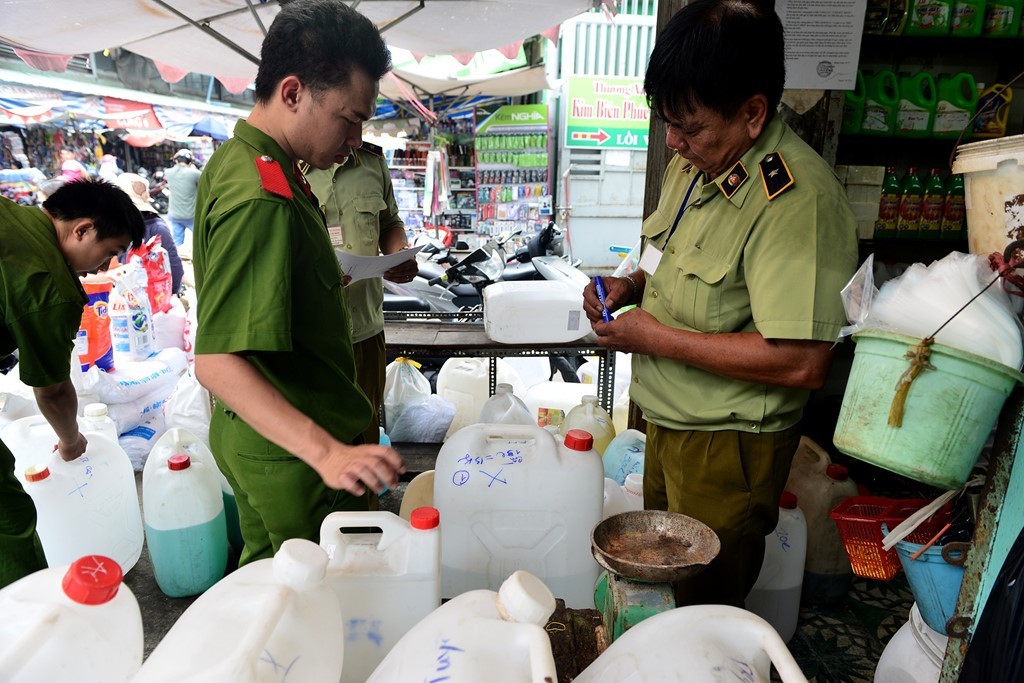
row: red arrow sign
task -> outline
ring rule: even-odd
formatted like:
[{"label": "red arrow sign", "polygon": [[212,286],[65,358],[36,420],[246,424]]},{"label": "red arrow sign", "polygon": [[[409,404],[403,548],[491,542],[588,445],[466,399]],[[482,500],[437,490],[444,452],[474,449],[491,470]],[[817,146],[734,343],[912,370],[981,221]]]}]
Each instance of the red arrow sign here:
[{"label": "red arrow sign", "polygon": [[598,129],[598,132],[571,132],[571,140],[588,141],[596,141],[599,145],[611,138],[603,129]]}]

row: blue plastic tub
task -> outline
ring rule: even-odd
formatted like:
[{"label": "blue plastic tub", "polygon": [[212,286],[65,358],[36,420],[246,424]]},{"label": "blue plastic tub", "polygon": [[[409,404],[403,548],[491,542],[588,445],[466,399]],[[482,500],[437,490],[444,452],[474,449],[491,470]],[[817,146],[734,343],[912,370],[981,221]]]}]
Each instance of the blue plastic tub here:
[{"label": "blue plastic tub", "polygon": [[[932,629],[942,634],[946,634],[946,623],[954,614],[964,572],[963,567],[951,564],[943,558],[943,547],[935,545],[929,548],[914,561],[910,557],[924,546],[904,540],[896,543],[896,549],[918,607],[925,622]],[[947,554],[951,559],[963,561],[962,550],[950,550]],[[888,529],[883,528],[883,533],[888,533]]]}]

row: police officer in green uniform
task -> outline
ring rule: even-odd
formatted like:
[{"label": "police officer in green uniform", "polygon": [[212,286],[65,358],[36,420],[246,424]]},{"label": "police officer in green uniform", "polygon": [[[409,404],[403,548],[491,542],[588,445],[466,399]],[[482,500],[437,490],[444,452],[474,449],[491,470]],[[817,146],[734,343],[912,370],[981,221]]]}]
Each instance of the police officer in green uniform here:
[{"label": "police officer in green uniform", "polygon": [[[73,345],[87,298],[77,276],[94,271],[131,245],[142,243],[145,227],[141,216],[129,197],[117,187],[102,181],[82,180],[66,184],[51,194],[41,208],[20,206],[0,197],[0,359],[18,350],[20,379],[32,387],[39,409],[59,437],[56,448],[64,460],[72,461],[84,453],[87,442],[77,426],[77,395],[70,379]],[[47,565],[36,532],[36,514],[32,501],[21,486],[10,449],[0,441],[0,588]]]},{"label": "police officer in green uniform", "polygon": [[783,28],[775,13],[745,0],[695,0],[680,10],[660,33],[644,81],[652,111],[667,122],[667,146],[676,152],[665,173],[658,209],[643,222],[640,269],[623,278],[608,278],[606,303],[611,311],[634,302],[640,306],[604,324],[593,283],[585,291],[585,307],[603,346],[635,354],[630,394],[648,420],[644,483],[645,507],[680,512],[705,522],[720,535],[721,552],[705,571],[677,585],[678,604],[717,603],[742,606],[760,571],[765,539],[777,522],[779,501],[800,436],[799,422],[810,390],[822,386],[830,367],[833,343],[846,320],[839,292],[855,271],[857,256],[856,225],[843,190],[831,168],[784,123],[776,112],[784,85]]},{"label": "police officer in green uniform", "polygon": [[271,556],[288,537],[318,540],[320,523],[330,511],[367,509],[369,492],[395,485],[404,465],[395,450],[377,445],[356,445],[371,418],[371,406],[357,386],[347,303],[340,270],[319,205],[295,164],[300,159],[321,170],[343,161],[360,145],[362,124],[373,115],[379,80],[390,67],[390,55],[374,24],[338,0],[296,0],[283,6],[264,39],[256,82],[256,104],[248,120],[237,122],[233,138],[219,148],[204,169],[197,196],[194,254],[198,297],[197,378],[217,398],[210,431],[213,454],[235,493],[244,545],[239,564]]},{"label": "police officer in green uniform", "polygon": [[[302,167],[325,216],[334,247],[362,256],[396,253],[407,246],[407,237],[394,195],[391,177],[381,148],[364,142],[345,162],[324,170]],[[363,433],[364,443],[377,443],[379,438],[379,413],[384,394],[386,365],[383,310],[383,293],[382,278],[361,279],[346,286],[346,296],[352,321],[352,335],[358,384],[374,408],[371,421]],[[417,261],[410,260],[386,272],[384,278],[397,283],[409,283],[417,273]]]}]

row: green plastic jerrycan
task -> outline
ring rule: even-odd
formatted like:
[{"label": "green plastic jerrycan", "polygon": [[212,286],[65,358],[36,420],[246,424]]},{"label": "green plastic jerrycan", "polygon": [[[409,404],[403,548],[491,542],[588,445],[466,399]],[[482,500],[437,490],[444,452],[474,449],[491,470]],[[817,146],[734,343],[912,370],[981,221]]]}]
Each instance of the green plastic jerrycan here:
[{"label": "green plastic jerrycan", "polygon": [[[937,83],[937,101],[932,129],[934,138],[957,138],[969,123],[976,112],[978,101],[978,92],[975,80],[971,74],[966,72],[957,74],[940,76]],[[967,131],[964,137],[970,137],[972,131]]]},{"label": "green plastic jerrycan", "polygon": [[864,115],[864,109],[866,93],[866,85],[863,73],[858,68],[854,89],[845,93],[844,107],[840,132],[844,134],[856,134],[861,131]]},{"label": "green plastic jerrycan", "polygon": [[925,71],[914,74],[901,74],[898,79],[899,101],[894,133],[899,137],[930,137],[937,103],[937,91],[934,77]]},{"label": "green plastic jerrycan", "polygon": [[861,130],[861,134],[887,136],[892,134],[895,126],[899,103],[899,93],[897,77],[892,71],[885,70],[874,73],[864,74],[866,90]]},{"label": "green plastic jerrycan", "polygon": [[933,36],[948,35],[950,31],[953,0],[913,0],[903,34],[910,36]]},{"label": "green plastic jerrycan", "polygon": [[1024,8],[1024,0],[990,0],[986,6],[982,33],[987,37],[1016,37],[1021,23],[1021,15]]},{"label": "green plastic jerrycan", "polygon": [[985,0],[955,0],[953,4],[950,34],[959,37],[976,37],[981,35],[985,13]]}]

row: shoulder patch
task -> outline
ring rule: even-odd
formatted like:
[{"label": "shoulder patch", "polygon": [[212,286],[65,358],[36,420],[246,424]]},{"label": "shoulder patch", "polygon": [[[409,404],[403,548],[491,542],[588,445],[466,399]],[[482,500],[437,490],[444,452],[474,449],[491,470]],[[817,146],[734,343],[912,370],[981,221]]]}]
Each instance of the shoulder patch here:
[{"label": "shoulder patch", "polygon": [[794,185],[795,181],[781,153],[777,151],[767,154],[759,164],[761,176],[767,198],[770,201]]},{"label": "shoulder patch", "polygon": [[384,157],[384,151],[382,147],[369,143],[363,142],[359,149],[363,150],[375,156]]},{"label": "shoulder patch", "polygon": [[296,162],[297,169],[304,175],[309,173],[312,169],[311,165],[307,162],[303,161]]},{"label": "shoulder patch", "polygon": [[720,187],[723,193],[727,198],[731,198],[736,192],[748,179],[749,175],[742,161],[738,161],[728,172],[726,178],[722,180]]},{"label": "shoulder patch", "polygon": [[263,190],[287,199],[292,199],[293,195],[287,178],[279,163],[271,157],[267,155],[263,155],[255,158],[255,162],[260,178],[261,186]]}]

